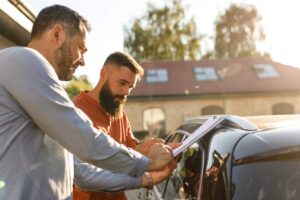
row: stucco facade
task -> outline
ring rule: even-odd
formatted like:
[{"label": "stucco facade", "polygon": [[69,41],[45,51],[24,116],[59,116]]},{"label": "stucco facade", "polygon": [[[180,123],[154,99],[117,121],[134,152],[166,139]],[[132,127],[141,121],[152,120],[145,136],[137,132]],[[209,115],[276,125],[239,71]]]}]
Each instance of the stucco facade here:
[{"label": "stucco facade", "polygon": [[285,103],[291,105],[294,113],[300,113],[300,93],[294,92],[285,92],[283,93],[255,94],[229,95],[223,98],[220,95],[214,96],[186,98],[181,97],[175,98],[167,98],[159,100],[152,99],[146,100],[129,100],[126,105],[125,109],[128,115],[133,131],[144,131],[143,122],[143,112],[148,109],[153,108],[161,108],[165,115],[165,128],[167,133],[173,130],[181,124],[186,118],[198,116],[202,114],[202,109],[208,106],[218,106],[224,108],[225,114],[232,114],[241,116],[258,115],[274,115],[273,106],[281,103]]}]

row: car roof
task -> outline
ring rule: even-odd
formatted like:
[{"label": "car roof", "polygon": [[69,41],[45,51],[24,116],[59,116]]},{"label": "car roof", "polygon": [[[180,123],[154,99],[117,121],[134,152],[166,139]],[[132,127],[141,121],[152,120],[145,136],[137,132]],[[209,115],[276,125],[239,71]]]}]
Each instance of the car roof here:
[{"label": "car roof", "polygon": [[244,117],[248,120],[257,126],[258,130],[250,133],[243,137],[238,143],[234,151],[234,158],[237,160],[242,159],[246,160],[250,160],[270,158],[273,156],[284,155],[290,154],[294,152],[300,152],[300,115],[271,115],[267,116],[256,116]]},{"label": "car roof", "polygon": [[[293,114],[289,115],[271,115],[249,116],[241,117],[234,115],[228,115],[227,120],[221,123],[226,126],[238,128],[245,130],[253,131],[258,130],[262,130],[291,126],[296,126],[300,125],[300,114]],[[214,115],[202,115],[204,116],[199,116],[191,118],[190,118],[184,122],[184,124],[197,123],[203,124],[208,119]]]},{"label": "car roof", "polygon": [[[226,118],[221,124],[225,126],[236,128],[244,130],[253,131],[257,130],[257,126],[245,118],[240,117],[235,115],[225,115],[227,116]],[[202,124],[210,118],[217,115],[204,115],[202,116],[194,117],[187,120],[183,123],[183,125],[196,123],[198,124]]]},{"label": "car roof", "polygon": [[300,151],[300,126],[295,127],[281,127],[273,129],[259,131],[245,135],[240,139],[236,146],[234,150],[233,157],[237,160],[245,160],[243,161],[239,161],[239,163],[248,161],[260,159],[262,160],[267,158],[270,159],[275,156],[275,157],[287,155],[291,155],[293,153],[299,155]]},{"label": "car roof", "polygon": [[[239,117],[231,115],[229,115],[228,120],[221,124],[230,128],[232,127],[236,128],[237,133],[241,133],[240,135],[240,139],[235,142],[237,142],[234,148],[233,152],[235,160],[241,160],[259,156],[261,157],[268,156],[276,155],[291,152],[289,151],[296,152],[296,151],[300,152],[300,115],[280,115],[258,116]],[[200,123],[204,123],[210,116],[203,116],[188,120],[185,124]],[[239,128],[242,131],[238,131]]]},{"label": "car roof", "polygon": [[243,117],[246,119],[257,126],[259,130],[271,129],[278,128],[282,127],[300,126],[300,115],[298,114],[295,114],[291,115],[269,115],[255,116],[251,116]]}]

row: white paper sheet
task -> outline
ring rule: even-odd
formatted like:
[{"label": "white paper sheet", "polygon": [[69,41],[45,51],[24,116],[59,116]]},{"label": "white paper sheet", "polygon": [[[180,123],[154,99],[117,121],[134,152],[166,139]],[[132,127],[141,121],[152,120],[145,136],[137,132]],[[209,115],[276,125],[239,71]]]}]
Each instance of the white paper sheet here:
[{"label": "white paper sheet", "polygon": [[224,115],[222,116],[213,116],[206,121],[198,128],[186,139],[184,140],[183,144],[173,150],[173,155],[176,156],[183,152],[185,150],[199,139],[223,121],[229,115]]}]

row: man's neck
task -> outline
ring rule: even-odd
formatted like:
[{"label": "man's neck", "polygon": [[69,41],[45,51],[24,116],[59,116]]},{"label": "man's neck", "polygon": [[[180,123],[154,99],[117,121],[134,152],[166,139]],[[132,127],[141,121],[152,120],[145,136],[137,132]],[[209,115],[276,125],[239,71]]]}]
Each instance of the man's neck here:
[{"label": "man's neck", "polygon": [[44,56],[53,67],[55,67],[54,63],[53,62],[53,57],[51,49],[46,45],[44,45],[42,41],[38,40],[31,40],[28,45],[28,47],[33,49],[37,51]]},{"label": "man's neck", "polygon": [[94,89],[89,92],[88,91],[88,95],[94,99],[98,102],[99,102],[99,96],[100,88],[99,90],[96,86]]}]

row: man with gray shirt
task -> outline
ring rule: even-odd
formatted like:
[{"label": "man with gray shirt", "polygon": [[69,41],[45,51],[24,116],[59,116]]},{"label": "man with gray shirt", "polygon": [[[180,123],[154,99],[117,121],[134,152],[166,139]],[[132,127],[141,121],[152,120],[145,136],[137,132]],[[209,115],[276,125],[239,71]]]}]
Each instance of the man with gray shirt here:
[{"label": "man with gray shirt", "polygon": [[29,47],[12,47],[0,51],[0,181],[2,186],[0,190],[0,199],[71,199],[73,176],[73,153],[82,160],[102,168],[126,174],[135,177],[140,176],[146,171],[160,170],[173,160],[169,146],[161,144],[155,144],[150,151],[148,158],[116,142],[110,137],[98,130],[94,129],[92,123],[86,115],[75,107],[68,97],[59,80],[70,80],[77,67],[84,64],[83,54],[87,51],[85,43],[85,35],[90,29],[87,21],[76,12],[64,6],[56,5],[45,8],[41,11],[33,25]]}]

